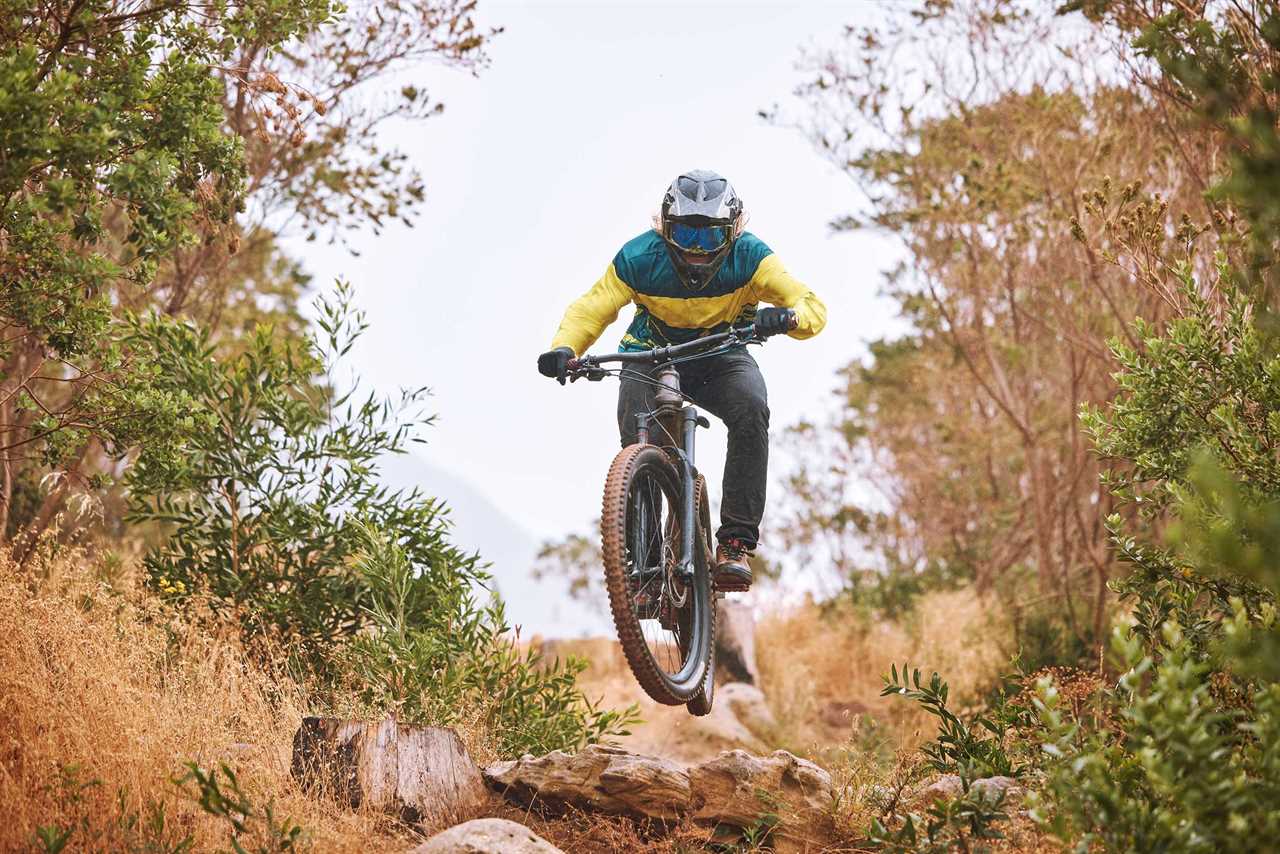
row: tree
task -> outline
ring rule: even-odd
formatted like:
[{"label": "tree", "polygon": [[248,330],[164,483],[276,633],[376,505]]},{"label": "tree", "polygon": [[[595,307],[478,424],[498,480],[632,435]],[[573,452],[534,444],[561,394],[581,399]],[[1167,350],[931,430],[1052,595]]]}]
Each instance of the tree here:
[{"label": "tree", "polygon": [[473,22],[474,3],[449,1],[358,5],[346,11],[326,1],[138,4],[128,0],[69,0],[34,5],[10,3],[0,10],[0,106],[8,119],[0,134],[6,157],[0,165],[0,542],[15,540],[22,560],[74,492],[94,503],[121,469],[119,459],[145,438],[162,437],[172,404],[149,393],[137,336],[125,346],[127,315],[153,309],[202,322],[220,348],[231,353],[260,320],[301,341],[305,326],[297,307],[308,278],[278,248],[277,235],[292,217],[313,227],[348,228],[409,213],[422,196],[422,180],[400,154],[379,150],[374,132],[386,120],[431,116],[441,109],[418,87],[404,84],[391,100],[378,95],[377,83],[430,56],[473,71],[484,63],[485,34]]},{"label": "tree", "polygon": [[1280,672],[1276,598],[1280,593],[1280,569],[1274,557],[1280,531],[1280,471],[1276,461],[1279,360],[1256,321],[1257,305],[1249,298],[1248,276],[1235,273],[1221,257],[1213,275],[1197,279],[1191,259],[1203,230],[1184,224],[1175,230],[1162,227],[1163,204],[1139,197],[1098,199],[1092,209],[1122,248],[1114,262],[1126,266],[1139,284],[1171,298],[1176,315],[1160,330],[1142,320],[1134,324],[1138,345],[1115,341],[1119,392],[1107,406],[1087,409],[1082,420],[1104,458],[1125,463],[1108,472],[1107,484],[1117,498],[1138,510],[1127,524],[1117,516],[1108,521],[1118,555],[1131,569],[1115,586],[1132,613],[1132,624],[1115,626],[1110,647],[1119,682],[1099,693],[1095,708],[1111,726],[1085,726],[1062,707],[1057,686],[1048,677],[1040,682],[1037,699],[1047,751],[1046,793],[1033,815],[1065,840],[1127,850],[1209,851],[1224,845],[1242,850],[1267,850],[1280,822],[1276,801],[1280,788]]},{"label": "tree", "polygon": [[[223,132],[219,84],[208,75],[246,41],[275,47],[327,21],[334,10],[323,0],[279,4],[256,1],[227,5],[181,2],[146,5],[99,0],[70,0],[36,5],[7,2],[0,11],[0,31],[6,47],[0,62],[0,107],[6,117],[0,137],[5,156],[0,168],[0,466],[1,537],[12,533],[15,479],[26,468],[76,472],[79,462],[101,451],[115,455],[139,441],[148,428],[147,406],[166,404],[149,398],[144,375],[122,345],[115,306],[148,287],[164,257],[197,240],[198,226],[230,223],[243,197],[245,175],[240,141]],[[29,535],[44,529],[70,487],[72,478],[64,477],[32,514]]]},{"label": "tree", "polygon": [[[1077,422],[1078,407],[1110,398],[1114,365],[1106,343],[1140,313],[1158,324],[1167,312],[1157,294],[1130,287],[1122,273],[1106,264],[1107,238],[1080,243],[1085,195],[1099,185],[1139,184],[1161,193],[1173,213],[1206,214],[1197,183],[1187,179],[1149,101],[1096,70],[1105,47],[1093,34],[1058,33],[1052,11],[1035,4],[977,0],[964,4],[930,3],[882,28],[849,29],[843,50],[820,54],[807,63],[814,77],[797,91],[811,113],[805,127],[815,145],[867,191],[869,213],[841,219],[835,228],[877,227],[901,237],[910,262],[885,281],[915,331],[904,340],[877,345],[870,366],[850,366],[844,399],[823,448],[841,462],[830,472],[824,456],[804,463],[793,484],[801,500],[792,514],[801,537],[826,520],[893,519],[893,565],[918,570],[933,560],[957,566],[986,584],[1013,570],[1031,570],[1041,599],[1051,597],[1075,634],[1097,638],[1102,634],[1112,565],[1104,523],[1112,500],[1098,485],[1099,470]],[[848,482],[872,468],[886,471],[880,494],[889,506],[850,507]],[[967,60],[942,47],[959,37],[975,46]],[[1212,151],[1212,141],[1196,138],[1183,144]],[[848,532],[863,543],[867,532],[856,525]]]},{"label": "tree", "polygon": [[[1268,288],[1267,302],[1275,299],[1275,245],[1280,236],[1280,105],[1280,7],[1274,0],[1210,0],[1194,4],[1167,0],[1069,0],[1058,11],[1064,15],[1080,12],[1093,23],[1112,28],[1131,42],[1116,47],[1124,59],[1129,83],[1149,94],[1159,106],[1163,133],[1176,147],[1182,171],[1200,187],[1211,211],[1220,249],[1228,252],[1234,266],[1252,281]],[[1194,145],[1187,146],[1188,128],[1211,135],[1222,150],[1222,158],[1208,158]]]}]

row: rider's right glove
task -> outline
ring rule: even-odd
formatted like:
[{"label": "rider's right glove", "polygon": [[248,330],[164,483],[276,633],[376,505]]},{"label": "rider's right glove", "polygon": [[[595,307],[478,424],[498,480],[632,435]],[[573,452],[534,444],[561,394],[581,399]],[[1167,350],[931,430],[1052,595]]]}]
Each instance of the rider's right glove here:
[{"label": "rider's right glove", "polygon": [[543,375],[557,380],[563,385],[566,380],[568,362],[574,357],[574,353],[569,347],[560,347],[541,354],[538,358],[537,363],[539,372]]},{"label": "rider's right glove", "polygon": [[760,335],[765,337],[783,333],[793,330],[797,324],[797,318],[794,310],[789,308],[766,307],[758,310],[755,316],[755,326]]}]

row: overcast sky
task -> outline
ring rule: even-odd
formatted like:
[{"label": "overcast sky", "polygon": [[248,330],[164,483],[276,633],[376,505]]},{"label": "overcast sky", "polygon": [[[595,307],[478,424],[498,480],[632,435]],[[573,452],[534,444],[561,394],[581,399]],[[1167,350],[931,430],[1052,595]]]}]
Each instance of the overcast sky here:
[{"label": "overcast sky", "polygon": [[[428,384],[439,419],[420,455],[468,480],[538,538],[583,529],[598,513],[600,487],[617,445],[615,421],[616,380],[562,387],[536,374],[536,355],[545,350],[567,304],[592,284],[624,242],[645,229],[670,179],[687,168],[711,168],[729,176],[746,202],[751,230],[772,247],[786,266],[828,303],[827,330],[807,342],[779,338],[754,351],[766,375],[775,429],[829,409],[835,370],[865,352],[865,344],[893,324],[892,305],[878,295],[881,271],[892,265],[899,251],[889,239],[871,234],[831,236],[826,223],[862,203],[854,185],[819,157],[796,131],[768,126],[755,111],[789,101],[802,46],[834,42],[845,25],[875,14],[875,3],[521,3],[481,2],[481,21],[506,28],[491,45],[492,65],[475,78],[428,66],[413,75],[447,103],[443,117],[388,130],[389,139],[412,155],[427,179],[427,201],[416,226],[357,236],[358,258],[334,247],[294,244],[320,285],[339,275],[350,280],[373,328],[352,358],[356,369],[383,391]],[[700,436],[699,461],[718,495],[724,448],[722,426]],[[613,351],[632,311],[628,307],[592,350]]]}]

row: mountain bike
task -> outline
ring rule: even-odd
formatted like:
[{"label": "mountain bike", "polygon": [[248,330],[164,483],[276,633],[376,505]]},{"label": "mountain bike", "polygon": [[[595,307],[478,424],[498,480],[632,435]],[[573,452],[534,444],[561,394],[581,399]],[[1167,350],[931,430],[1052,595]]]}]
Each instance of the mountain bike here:
[{"label": "mountain bike", "polygon": [[686,706],[693,715],[708,715],[713,704],[716,596],[712,579],[714,553],[706,482],[695,466],[695,434],[698,426],[711,426],[681,389],[676,364],[720,354],[744,345],[763,343],[764,337],[750,323],[686,343],[640,352],[623,352],[570,360],[567,378],[598,381],[608,376],[620,376],[628,365],[641,370],[627,374],[655,386],[654,408],[637,415],[637,442],[620,450],[609,469],[603,494],[601,528],[605,580],[613,619],[625,658],[640,685],[657,703]]}]

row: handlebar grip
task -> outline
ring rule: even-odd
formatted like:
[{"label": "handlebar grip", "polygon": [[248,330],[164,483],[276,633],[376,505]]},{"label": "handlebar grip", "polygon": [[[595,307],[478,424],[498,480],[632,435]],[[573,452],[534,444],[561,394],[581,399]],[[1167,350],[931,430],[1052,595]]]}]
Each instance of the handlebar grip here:
[{"label": "handlebar grip", "polygon": [[766,309],[771,312],[779,311],[785,313],[780,316],[776,314],[771,316],[780,321],[785,320],[785,328],[773,327],[766,332],[760,328],[758,321],[751,326],[757,338],[761,340],[790,332],[798,328],[799,322],[798,316],[794,309],[778,307]]}]

